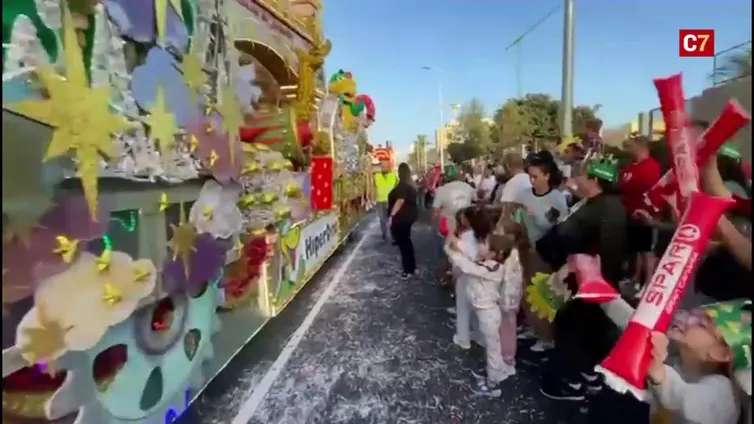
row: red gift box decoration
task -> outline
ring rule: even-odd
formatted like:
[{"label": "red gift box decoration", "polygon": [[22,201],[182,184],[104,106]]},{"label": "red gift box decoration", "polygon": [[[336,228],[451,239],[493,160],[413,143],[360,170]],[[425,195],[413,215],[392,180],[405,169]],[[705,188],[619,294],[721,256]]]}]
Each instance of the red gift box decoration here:
[{"label": "red gift box decoration", "polygon": [[330,210],[332,208],[333,200],[333,158],[328,156],[314,156],[311,160],[311,206],[314,211]]}]

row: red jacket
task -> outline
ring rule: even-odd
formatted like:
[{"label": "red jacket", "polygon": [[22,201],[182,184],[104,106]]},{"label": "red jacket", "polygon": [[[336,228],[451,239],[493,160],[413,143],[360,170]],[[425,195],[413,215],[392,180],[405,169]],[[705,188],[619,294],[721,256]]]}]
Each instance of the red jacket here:
[{"label": "red jacket", "polygon": [[629,164],[625,166],[621,169],[618,187],[621,193],[622,201],[630,217],[637,210],[646,210],[648,209],[644,202],[644,194],[651,189],[661,176],[661,166],[653,157],[649,157],[640,161]]}]

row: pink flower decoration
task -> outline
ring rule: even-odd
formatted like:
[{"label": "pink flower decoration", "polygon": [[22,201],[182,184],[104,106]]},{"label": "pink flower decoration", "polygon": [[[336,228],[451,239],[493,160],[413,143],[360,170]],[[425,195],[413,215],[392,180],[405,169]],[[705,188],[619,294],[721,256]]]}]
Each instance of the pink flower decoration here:
[{"label": "pink flower decoration", "polygon": [[242,167],[243,155],[240,141],[234,142],[234,160],[231,164],[231,149],[229,137],[222,129],[222,117],[215,112],[207,116],[200,117],[188,126],[187,131],[198,139],[197,156],[205,168],[211,171],[213,175],[222,185],[232,181],[237,181]]}]

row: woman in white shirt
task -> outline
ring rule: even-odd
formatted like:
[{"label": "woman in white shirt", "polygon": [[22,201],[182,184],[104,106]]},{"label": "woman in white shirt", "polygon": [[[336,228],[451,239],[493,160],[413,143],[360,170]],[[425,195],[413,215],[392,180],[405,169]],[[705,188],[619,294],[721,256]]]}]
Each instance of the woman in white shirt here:
[{"label": "woman in white shirt", "polygon": [[562,175],[551,156],[547,156],[540,152],[534,156],[527,169],[532,188],[525,188],[517,194],[515,202],[521,204],[527,213],[524,217],[524,224],[531,242],[535,242],[557,223],[559,219],[568,213],[568,209],[566,196],[559,188],[562,181]]},{"label": "woman in white shirt", "polygon": [[[549,152],[540,152],[532,156],[527,170],[531,186],[522,190],[517,193],[514,203],[521,205],[525,212],[521,218],[532,246],[554,226],[560,218],[566,216],[568,212],[567,200],[563,192],[559,190],[562,179],[562,175]],[[527,322],[539,339],[530,349],[539,353],[551,347],[549,324],[537,318],[536,315],[527,310]],[[530,269],[526,270],[525,274],[529,276],[534,274],[534,271],[541,271],[532,264],[541,262],[534,252],[530,252],[527,262]]]}]

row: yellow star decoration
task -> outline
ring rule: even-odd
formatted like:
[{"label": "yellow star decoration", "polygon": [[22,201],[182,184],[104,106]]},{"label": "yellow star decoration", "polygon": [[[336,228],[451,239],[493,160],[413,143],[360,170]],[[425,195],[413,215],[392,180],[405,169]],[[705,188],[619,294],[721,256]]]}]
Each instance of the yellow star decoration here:
[{"label": "yellow star decoration", "polygon": [[109,267],[111,262],[112,250],[108,248],[105,248],[102,253],[96,260],[96,264],[98,271],[102,272],[107,271]]},{"label": "yellow star decoration", "polygon": [[239,128],[243,122],[243,116],[232,86],[227,85],[222,88],[222,102],[218,108],[219,113],[223,116],[222,127],[229,137],[230,164],[235,164],[235,147],[239,137]]},{"label": "yellow star decoration", "polygon": [[192,254],[196,251],[195,244],[197,236],[196,230],[193,225],[187,222],[185,218],[185,212],[183,208],[183,204],[181,204],[180,220],[178,225],[171,224],[172,234],[172,238],[168,243],[173,253],[173,261],[181,257],[186,275],[188,278],[189,270],[189,264]]},{"label": "yellow star decoration", "polygon": [[165,191],[160,194],[159,206],[159,210],[160,212],[164,212],[168,207],[169,206],[168,195]]},{"label": "yellow star decoration", "polygon": [[79,240],[75,239],[71,239],[62,235],[58,235],[60,236],[56,236],[56,243],[57,247],[53,251],[53,253],[59,254],[62,258],[65,263],[70,263],[73,259],[77,251]]},{"label": "yellow star decoration", "polygon": [[25,336],[26,341],[21,347],[21,356],[31,365],[43,360],[50,360],[65,347],[65,335],[72,327],[64,328],[57,322],[48,317],[44,308],[42,305],[36,305],[37,316],[40,326],[36,328],[24,328],[22,331]]},{"label": "yellow star decoration", "polygon": [[193,102],[196,97],[196,93],[207,83],[208,77],[203,68],[201,61],[195,51],[197,44],[195,40],[191,40],[189,51],[183,56],[180,68],[183,76],[183,80],[189,89],[190,95]]},{"label": "yellow star decoration", "polygon": [[135,265],[133,270],[134,274],[134,281],[138,283],[143,282],[147,277],[151,275],[151,271],[145,266],[142,264],[139,264]]},{"label": "yellow star decoration", "polygon": [[108,283],[103,286],[102,300],[109,306],[113,306],[119,303],[123,300],[123,296],[121,291],[116,287]]},{"label": "yellow star decoration", "polygon": [[111,133],[124,130],[128,123],[121,117],[111,112],[109,106],[109,87],[91,88],[87,79],[81,50],[79,46],[71,14],[67,7],[63,7],[62,19],[63,27],[63,51],[66,68],[65,78],[55,74],[54,70],[48,66],[37,68],[36,72],[44,88],[48,94],[48,98],[43,100],[25,100],[9,106],[10,110],[53,127],[54,131],[52,139],[43,160],[48,160],[62,156],[73,150],[78,163],[78,172],[92,219],[97,219],[98,178],[101,153],[109,157],[115,156],[116,150],[111,138]]},{"label": "yellow star decoration", "polygon": [[160,152],[164,155],[174,147],[175,143],[175,134],[177,131],[174,114],[167,109],[163,87],[159,84],[156,91],[153,107],[149,110],[149,117],[145,118],[145,122],[150,128],[150,135],[152,139],[159,142],[159,146]]}]

